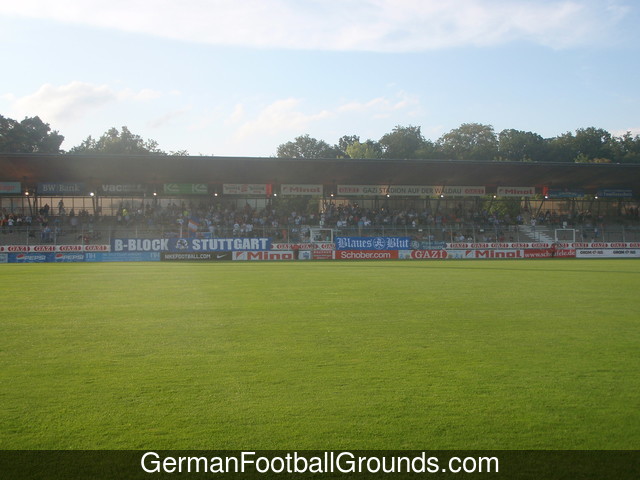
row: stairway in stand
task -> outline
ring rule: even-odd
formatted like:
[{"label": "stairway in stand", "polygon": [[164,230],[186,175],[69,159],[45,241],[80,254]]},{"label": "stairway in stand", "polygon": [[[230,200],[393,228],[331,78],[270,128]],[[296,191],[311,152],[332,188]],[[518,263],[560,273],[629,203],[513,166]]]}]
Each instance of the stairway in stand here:
[{"label": "stairway in stand", "polygon": [[537,226],[533,227],[529,225],[519,225],[518,230],[522,241],[522,236],[527,237],[529,242],[535,242],[554,243],[555,239],[551,235],[549,231],[546,227]]}]

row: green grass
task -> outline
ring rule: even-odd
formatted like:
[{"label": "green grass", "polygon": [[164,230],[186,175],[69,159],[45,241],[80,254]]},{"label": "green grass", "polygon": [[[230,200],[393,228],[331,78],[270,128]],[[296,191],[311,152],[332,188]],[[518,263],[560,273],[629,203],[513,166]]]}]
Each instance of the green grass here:
[{"label": "green grass", "polygon": [[0,267],[0,449],[636,449],[640,448],[640,262],[631,260],[502,260],[494,261],[440,261],[240,263],[203,264],[183,263],[4,265]]}]

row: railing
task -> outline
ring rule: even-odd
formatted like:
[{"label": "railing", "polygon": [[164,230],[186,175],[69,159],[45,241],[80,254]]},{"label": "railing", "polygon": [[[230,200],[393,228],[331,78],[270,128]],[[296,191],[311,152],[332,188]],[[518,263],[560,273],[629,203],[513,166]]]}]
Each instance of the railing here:
[{"label": "railing", "polygon": [[[321,228],[326,232],[330,229],[334,237],[339,236],[361,237],[370,236],[400,236],[423,242],[471,242],[475,243],[494,242],[546,242],[555,239],[554,227],[544,226],[533,227],[520,225],[481,225],[470,223],[460,223],[444,225],[409,226],[405,225],[381,225],[366,227],[351,226],[347,227],[327,227],[291,225],[279,226],[254,226],[249,229],[247,227],[217,226],[209,230],[190,231],[186,226],[138,224],[118,224],[111,222],[80,223],[72,226],[53,221],[46,226],[32,225],[11,226],[3,225],[0,229],[0,245],[40,245],[45,244],[62,245],[109,244],[113,238],[169,238],[195,236],[224,238],[239,237],[268,237],[274,242],[302,242],[312,240],[328,240],[328,238],[310,239],[310,230]],[[604,225],[599,227],[587,226],[578,226],[575,230],[575,242],[640,242],[640,225]]]}]

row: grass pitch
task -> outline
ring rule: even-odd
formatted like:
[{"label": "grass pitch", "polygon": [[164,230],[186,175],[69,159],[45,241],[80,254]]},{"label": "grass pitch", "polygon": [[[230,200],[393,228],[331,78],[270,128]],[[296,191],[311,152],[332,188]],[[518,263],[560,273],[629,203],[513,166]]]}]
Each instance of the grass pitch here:
[{"label": "grass pitch", "polygon": [[207,264],[184,263],[0,265],[0,286],[3,298],[0,308],[0,449],[638,449],[640,445],[640,262],[632,260],[552,260],[235,263]]}]

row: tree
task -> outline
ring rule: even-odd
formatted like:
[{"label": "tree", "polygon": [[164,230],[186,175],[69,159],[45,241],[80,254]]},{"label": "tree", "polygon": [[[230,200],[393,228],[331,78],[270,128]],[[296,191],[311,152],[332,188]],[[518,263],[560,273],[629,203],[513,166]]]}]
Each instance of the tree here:
[{"label": "tree", "polygon": [[371,140],[367,140],[366,142],[362,143],[358,141],[349,145],[346,149],[346,153],[349,158],[356,159],[376,159],[382,157],[382,151],[378,143]]},{"label": "tree", "polygon": [[576,158],[581,155],[592,161],[596,159],[611,159],[613,152],[611,135],[607,130],[591,127],[586,128],[577,129],[574,137],[575,147],[577,151]]},{"label": "tree", "polygon": [[338,153],[334,147],[332,147],[324,141],[313,138],[307,134],[297,137],[293,140],[280,145],[277,149],[276,157],[287,158],[337,158]]},{"label": "tree", "polygon": [[76,154],[89,154],[93,153],[110,154],[147,154],[166,155],[166,153],[158,148],[158,143],[153,140],[145,140],[141,137],[132,133],[126,126],[123,126],[121,132],[116,128],[112,128],[106,132],[97,140],[94,139],[90,136],[79,145],[70,149],[69,153]]},{"label": "tree", "polygon": [[546,143],[542,136],[532,132],[528,132],[512,129],[505,129],[498,134],[498,159],[505,161],[512,161],[516,162],[521,161],[538,161],[542,160],[545,154]]},{"label": "tree", "polygon": [[56,131],[52,131],[49,125],[43,122],[38,116],[30,118],[26,117],[20,122],[0,115],[0,152],[13,153],[61,153],[60,147],[65,138]]},{"label": "tree", "polygon": [[628,130],[626,133],[619,137],[613,137],[612,142],[614,161],[618,163],[640,163],[640,135],[633,136]]},{"label": "tree", "polygon": [[334,146],[335,149],[339,158],[344,158],[349,156],[347,153],[347,149],[351,146],[357,143],[360,143],[360,137],[356,135],[344,135],[339,139],[338,144]]},{"label": "tree", "polygon": [[575,138],[571,132],[567,132],[556,137],[554,137],[548,140],[549,154],[547,157],[547,161],[560,162],[572,162],[577,157],[579,153],[576,147]]},{"label": "tree", "polygon": [[417,152],[425,145],[425,140],[421,133],[421,128],[413,126],[402,127],[398,125],[394,128],[392,132],[385,134],[379,141],[384,158],[399,159],[411,159],[419,157]]},{"label": "tree", "polygon": [[492,160],[498,155],[498,142],[492,126],[475,123],[464,124],[439,138],[438,143],[444,155],[450,158],[458,160]]}]

